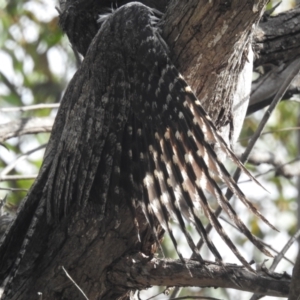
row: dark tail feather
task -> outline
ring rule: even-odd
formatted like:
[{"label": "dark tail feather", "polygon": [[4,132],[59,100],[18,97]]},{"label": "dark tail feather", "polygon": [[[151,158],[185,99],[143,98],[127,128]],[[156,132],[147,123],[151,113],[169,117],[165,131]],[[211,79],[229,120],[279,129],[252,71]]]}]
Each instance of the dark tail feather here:
[{"label": "dark tail feather", "polygon": [[159,240],[156,228],[155,219],[154,221],[155,215],[151,206],[151,197],[148,193],[147,182],[145,184],[145,180],[148,172],[148,155],[147,148],[144,142],[143,134],[144,134],[141,124],[135,120],[133,123],[133,139],[135,147],[134,146],[135,152],[135,156],[137,157],[139,166],[136,170],[136,176],[138,176],[142,185],[142,198],[140,202],[143,212],[152,231],[156,242],[162,254],[164,254],[161,244]]}]

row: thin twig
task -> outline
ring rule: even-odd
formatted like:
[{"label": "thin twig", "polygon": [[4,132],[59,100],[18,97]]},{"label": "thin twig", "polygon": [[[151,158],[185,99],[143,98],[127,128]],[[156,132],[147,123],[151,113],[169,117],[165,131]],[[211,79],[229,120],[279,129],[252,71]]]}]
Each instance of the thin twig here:
[{"label": "thin twig", "polygon": [[[300,127],[298,126],[294,126],[296,127],[289,127],[283,128],[276,130],[266,131],[262,133],[261,132],[261,136],[263,135],[272,134],[280,132],[291,131],[295,131],[300,130]],[[248,140],[253,136],[249,136],[242,138],[238,139],[239,142],[247,140]]]},{"label": "thin twig", "polygon": [[[274,167],[275,168],[270,168],[270,169],[264,172],[257,173],[254,177],[257,178],[263,176],[267,174],[275,171],[276,173],[276,170],[281,169],[285,166],[289,165],[296,162],[300,160],[300,157],[297,157],[287,162]],[[239,181],[239,185],[240,184],[251,182],[250,178],[245,180]],[[300,172],[299,170],[299,174],[300,176]],[[292,175],[295,176],[297,175]]]},{"label": "thin twig", "polygon": [[[280,255],[281,251],[280,252],[275,249],[270,245],[266,243],[261,239],[257,237],[258,240],[266,247],[270,249],[276,253],[278,255],[274,258],[276,259],[276,257]],[[221,216],[219,218],[234,228],[238,231],[241,232],[239,228],[238,228],[228,220],[225,217]],[[294,262],[289,259],[285,256],[283,256],[282,259],[284,259],[291,264],[294,265]]]},{"label": "thin twig", "polygon": [[[297,59],[294,68],[278,90],[271,104],[265,113],[256,131],[250,140],[248,145],[245,151],[242,155],[240,159],[242,163],[246,163],[253,148],[255,144],[261,135],[263,130],[271,115],[274,110],[288,88],[295,76],[299,73],[300,65],[300,59]],[[237,169],[233,177],[236,182],[239,178],[241,173],[241,169]],[[228,199],[232,198],[233,193],[228,189],[226,193],[227,200]]]},{"label": "thin twig", "polygon": [[[285,254],[294,242],[299,238],[300,234],[300,230],[298,230],[295,235],[290,238],[289,240],[276,257],[275,257],[271,266],[268,270],[268,272],[274,272],[275,270],[275,269],[279,263],[284,257]],[[261,298],[265,295],[257,294],[253,294],[250,300],[256,300]]]},{"label": "thin twig", "polygon": [[23,192],[27,192],[28,190],[29,189],[15,188],[10,188],[4,187],[0,187],[0,190],[4,190],[12,192],[18,192],[22,191]]},{"label": "thin twig", "polygon": [[35,152],[45,148],[47,145],[48,144],[43,144],[39,146],[26,152],[18,157],[14,161],[4,168],[0,174],[0,178],[1,178],[6,175],[15,168],[16,165],[21,161],[25,159],[30,155]]},{"label": "thin twig", "polygon": [[90,300],[89,299],[85,294],[83,291],[76,283],[68,273],[62,265],[61,267],[63,271],[64,271],[66,275],[74,285],[81,293],[85,298],[86,300]]},{"label": "thin twig", "polygon": [[14,95],[18,98],[20,99],[21,97],[19,93],[17,91],[17,87],[12,83],[10,81],[4,74],[4,73],[0,71],[0,76],[2,80],[1,81],[9,88],[13,95]]},{"label": "thin twig", "polygon": [[279,253],[274,259],[272,264],[270,268],[269,269],[270,272],[274,272],[276,267],[284,256],[285,254],[291,246],[300,236],[300,230],[298,230],[295,235],[291,237],[287,243]]},{"label": "thin twig", "polygon": [[59,103],[55,103],[49,104],[43,103],[41,104],[31,105],[19,107],[18,107],[0,108],[0,112],[21,112],[33,110],[44,109],[49,108],[54,109],[52,108],[57,108],[61,105]]},{"label": "thin twig", "polygon": [[37,176],[37,174],[33,175],[9,175],[1,176],[0,178],[0,182],[7,181],[25,180],[31,180],[36,178]]}]

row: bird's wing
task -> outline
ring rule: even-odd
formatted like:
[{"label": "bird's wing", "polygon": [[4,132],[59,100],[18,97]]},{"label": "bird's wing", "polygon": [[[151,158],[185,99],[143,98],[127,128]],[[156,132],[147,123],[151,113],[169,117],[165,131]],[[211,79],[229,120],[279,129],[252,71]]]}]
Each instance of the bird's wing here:
[{"label": "bird's wing", "polygon": [[[124,48],[129,54],[132,49],[136,49],[135,55],[130,59],[129,77],[132,90],[132,110],[141,123],[135,128],[134,142],[140,159],[140,165],[142,169],[144,188],[147,192],[143,193],[142,203],[146,215],[154,214],[169,233],[176,249],[177,245],[168,220],[170,216],[176,219],[194,253],[200,257],[193,241],[186,229],[184,219],[192,221],[201,236],[217,259],[221,259],[220,255],[206,233],[202,224],[195,211],[195,207],[200,205],[208,220],[226,243],[245,266],[249,267],[247,263],[223,229],[208,202],[205,192],[211,194],[233,222],[248,238],[257,247],[266,254],[270,255],[259,240],[254,237],[236,213],[214,180],[213,175],[218,176],[247,207],[269,225],[273,227],[245,196],[228,172],[214,151],[214,147],[218,146],[227,156],[253,180],[258,183],[229,148],[215,127],[213,122],[202,107],[201,104],[169,58],[165,44],[160,36],[155,24],[155,20],[150,10],[143,6],[128,5],[123,15],[133,15],[135,10],[139,10],[139,17],[135,19],[130,28],[131,40],[126,34],[123,42]],[[121,14],[121,9],[114,14]]]}]

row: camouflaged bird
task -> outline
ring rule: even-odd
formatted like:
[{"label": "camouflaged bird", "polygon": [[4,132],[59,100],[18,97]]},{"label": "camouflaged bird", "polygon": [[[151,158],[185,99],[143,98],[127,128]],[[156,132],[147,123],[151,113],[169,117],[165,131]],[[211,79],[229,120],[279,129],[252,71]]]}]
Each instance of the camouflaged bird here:
[{"label": "camouflaged bird", "polygon": [[[85,35],[79,35],[77,29],[88,21],[76,14],[76,1],[63,3],[60,18],[61,27],[67,34],[74,48],[85,56],[81,66],[70,83],[62,102],[45,155],[44,163],[37,181],[44,184],[44,189],[34,197],[27,197],[19,210],[19,214],[1,244],[0,253],[9,263],[2,261],[0,275],[10,274],[10,283],[16,278],[28,246],[34,238],[40,224],[54,224],[63,219],[74,205],[86,207],[93,183],[96,181],[101,207],[98,218],[105,218],[106,205],[112,205],[117,209],[125,194],[130,198],[134,216],[134,209],[141,206],[149,224],[156,236],[155,218],[170,236],[179,257],[183,260],[170,224],[170,218],[177,221],[194,255],[202,262],[202,258],[186,227],[186,222],[191,222],[217,260],[221,261],[222,257],[210,239],[197,213],[197,208],[201,208],[207,219],[241,262],[250,269],[249,265],[225,232],[209,203],[207,193],[212,195],[234,223],[256,247],[266,254],[270,254],[244,224],[223,194],[214,178],[219,177],[247,208],[272,227],[247,199],[219,159],[214,150],[216,146],[252,179],[256,181],[241,163],[227,145],[189,86],[169,58],[169,49],[160,34],[159,25],[160,12],[138,2],[128,3],[100,16],[96,15],[96,9],[84,16],[92,20],[94,25]],[[9,253],[13,232],[21,237],[17,247]],[[20,228],[28,226],[26,236]],[[48,227],[43,234],[48,235],[52,228]],[[35,194],[35,184],[28,195]],[[21,226],[18,221],[21,217],[25,220]],[[97,170],[101,170],[100,175],[96,176]]]}]

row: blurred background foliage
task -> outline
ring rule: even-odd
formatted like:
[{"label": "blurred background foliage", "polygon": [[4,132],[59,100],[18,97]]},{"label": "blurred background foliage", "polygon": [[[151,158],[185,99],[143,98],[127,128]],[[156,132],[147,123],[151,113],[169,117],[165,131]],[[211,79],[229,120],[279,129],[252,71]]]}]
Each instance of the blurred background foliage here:
[{"label": "blurred background foliage", "polygon": [[[20,111],[8,111],[12,108],[42,104],[52,104],[59,103],[65,88],[77,68],[74,54],[66,37],[62,33],[58,25],[58,13],[54,7],[59,4],[54,0],[0,0],[0,124],[9,124],[21,118],[41,118],[49,116],[54,117],[58,108],[48,108]],[[273,166],[266,164],[255,166],[248,164],[253,174],[259,175],[259,179],[270,193],[265,192],[258,187],[248,182],[246,177],[241,177],[241,186],[247,195],[271,222],[279,229],[281,233],[276,233],[263,225],[236,201],[234,205],[244,220],[256,235],[279,252],[297,228],[297,178],[285,178],[277,176]],[[39,133],[9,139],[3,142],[4,147],[0,145],[0,199],[6,197],[8,202],[8,209],[15,211],[18,205],[30,187],[41,165],[45,145],[49,137],[49,133]],[[268,124],[256,147],[261,152],[268,151],[280,156],[283,164],[299,157],[299,101],[291,100],[280,103]],[[208,296],[212,294],[223,299],[249,299],[249,293],[244,293],[232,291],[191,288],[182,290],[181,296],[189,295],[196,296]],[[250,259],[254,258],[260,262],[264,259],[245,238],[237,233],[230,225],[222,221],[223,226],[234,236],[234,241],[239,244],[242,254]],[[259,111],[246,119],[240,141],[241,145],[245,147],[250,137],[254,133],[264,111]],[[292,8],[297,2],[290,0],[284,0],[276,11]],[[167,255],[176,257],[168,237],[166,237],[164,245]],[[289,262],[283,261],[277,270],[291,272],[292,266]],[[297,249],[295,245],[287,254],[288,258],[294,261]],[[225,261],[237,262],[230,252],[224,255]],[[156,287],[154,290],[145,292],[143,299],[160,291]],[[182,239],[182,251],[188,258],[189,252]],[[268,9],[272,8],[278,1],[270,1]],[[167,295],[161,295],[155,299],[166,299]],[[16,180],[15,176],[27,178]],[[214,233],[213,238],[218,238]]]},{"label": "blurred background foliage", "polygon": [[[56,2],[43,0],[30,1],[16,0],[8,1],[0,0],[0,106],[2,110],[12,107],[20,107],[29,105],[58,103],[67,84],[76,69],[74,54],[66,38],[61,31],[58,25],[58,13],[55,8]],[[42,162],[43,150],[35,151],[28,155],[26,153],[48,142],[49,134],[40,133],[35,135],[28,135],[10,139],[5,144],[8,149],[1,147],[0,158],[0,172],[1,188],[28,189],[31,185],[34,179],[3,181],[3,176],[18,175],[36,175]],[[1,124],[9,122],[22,118],[42,117],[55,115],[56,109],[43,108],[21,112],[17,111],[12,112],[0,111],[0,120]],[[0,198],[6,195],[10,204],[16,206],[24,196],[24,192],[12,192],[0,190]],[[12,164],[24,154],[23,158],[7,174],[5,168]]]}]

